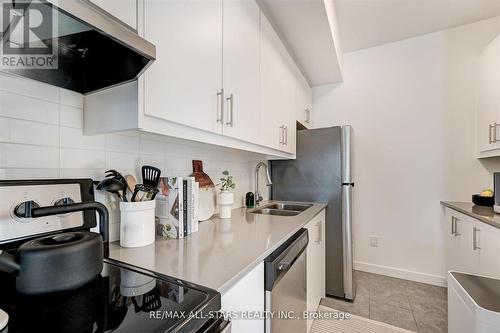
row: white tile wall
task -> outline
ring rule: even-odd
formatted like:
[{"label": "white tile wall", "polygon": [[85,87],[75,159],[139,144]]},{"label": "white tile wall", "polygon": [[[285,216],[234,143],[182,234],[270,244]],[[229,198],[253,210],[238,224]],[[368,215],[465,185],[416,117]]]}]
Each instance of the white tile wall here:
[{"label": "white tile wall", "polygon": [[[264,156],[247,152],[146,133],[129,132],[90,136],[83,135],[83,95],[34,81],[15,77],[0,73],[0,179],[52,178],[66,178],[89,177],[95,179],[102,178],[105,170],[112,168],[126,174],[134,174],[139,180],[141,165],[148,164],[159,167],[164,175],[177,176],[189,176],[192,170],[192,159],[200,159],[204,161],[205,170],[216,183],[223,170],[229,170],[235,177],[237,185],[235,193],[235,207],[240,207],[243,203],[245,193],[253,190],[254,177],[253,172],[257,161],[265,159]],[[118,239],[119,225],[119,216],[112,198],[98,194],[97,199],[105,203],[110,211],[111,223],[110,230],[113,240]]]}]

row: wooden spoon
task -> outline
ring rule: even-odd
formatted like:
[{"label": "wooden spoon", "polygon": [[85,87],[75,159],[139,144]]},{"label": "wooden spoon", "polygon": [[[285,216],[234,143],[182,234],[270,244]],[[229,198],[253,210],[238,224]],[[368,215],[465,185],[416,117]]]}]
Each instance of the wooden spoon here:
[{"label": "wooden spoon", "polygon": [[134,194],[135,188],[137,184],[136,178],[132,175],[126,175],[125,178],[127,182],[127,186],[129,191]]}]

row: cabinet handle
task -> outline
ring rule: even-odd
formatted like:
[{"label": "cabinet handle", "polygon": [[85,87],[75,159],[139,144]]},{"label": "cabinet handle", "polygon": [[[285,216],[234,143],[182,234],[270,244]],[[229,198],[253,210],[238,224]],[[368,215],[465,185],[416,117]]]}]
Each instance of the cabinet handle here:
[{"label": "cabinet handle", "polygon": [[454,235],[456,236],[460,236],[460,233],[458,231],[458,223],[460,220],[459,218],[455,217],[455,224]]},{"label": "cabinet handle", "polygon": [[287,126],[283,126],[284,136],[284,144],[287,145],[288,145],[288,133]]},{"label": "cabinet handle", "polygon": [[283,126],[280,126],[279,129],[279,143],[282,144],[283,144]]},{"label": "cabinet handle", "polygon": [[223,122],[224,102],[223,104],[224,96],[224,89],[220,89],[222,90],[218,93],[217,94],[217,122],[222,124]]},{"label": "cabinet handle", "polygon": [[455,218],[453,215],[451,218],[451,235],[455,235]]},{"label": "cabinet handle", "polygon": [[473,250],[476,250],[481,249],[478,245],[478,239],[477,235],[481,230],[479,228],[473,227]]},{"label": "cabinet handle", "polygon": [[319,221],[317,224],[318,230],[318,234],[316,239],[316,243],[318,243],[318,244],[322,242],[322,221]]},{"label": "cabinet handle", "polygon": [[233,112],[234,98],[232,93],[228,98],[226,98],[228,105],[228,119],[231,119],[225,123],[227,124],[225,125],[232,127],[233,127]]},{"label": "cabinet handle", "polygon": [[306,113],[306,118],[305,122],[308,124],[310,124],[311,118],[311,110],[308,108],[305,109]]},{"label": "cabinet handle", "polygon": [[490,124],[489,125],[489,143],[492,144],[498,142],[497,135],[497,128],[499,124],[495,122],[496,123]]}]

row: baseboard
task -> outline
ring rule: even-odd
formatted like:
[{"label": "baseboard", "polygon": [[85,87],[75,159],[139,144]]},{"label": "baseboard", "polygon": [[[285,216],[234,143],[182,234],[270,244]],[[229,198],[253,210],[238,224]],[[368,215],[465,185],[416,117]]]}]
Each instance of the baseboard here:
[{"label": "baseboard", "polygon": [[355,261],[354,264],[354,269],[361,271],[378,274],[404,279],[438,286],[446,287],[447,283],[445,278],[447,277],[418,272],[397,268],[367,263],[363,262]]}]

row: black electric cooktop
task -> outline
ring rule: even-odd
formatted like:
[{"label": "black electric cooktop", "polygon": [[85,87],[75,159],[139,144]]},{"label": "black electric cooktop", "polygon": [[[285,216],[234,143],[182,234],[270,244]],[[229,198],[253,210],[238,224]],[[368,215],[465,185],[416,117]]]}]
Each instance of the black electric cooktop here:
[{"label": "black electric cooktop", "polygon": [[[15,278],[7,273],[0,272],[0,308],[9,314],[8,326],[2,332],[69,332],[73,333],[108,332],[131,332],[135,333],[164,332],[195,332],[206,322],[207,318],[220,309],[220,296],[217,292],[177,280],[142,273],[111,263],[105,263],[101,275],[86,285],[76,290],[58,293],[34,296],[23,295],[15,292]],[[200,311],[195,318],[188,316]]]}]

